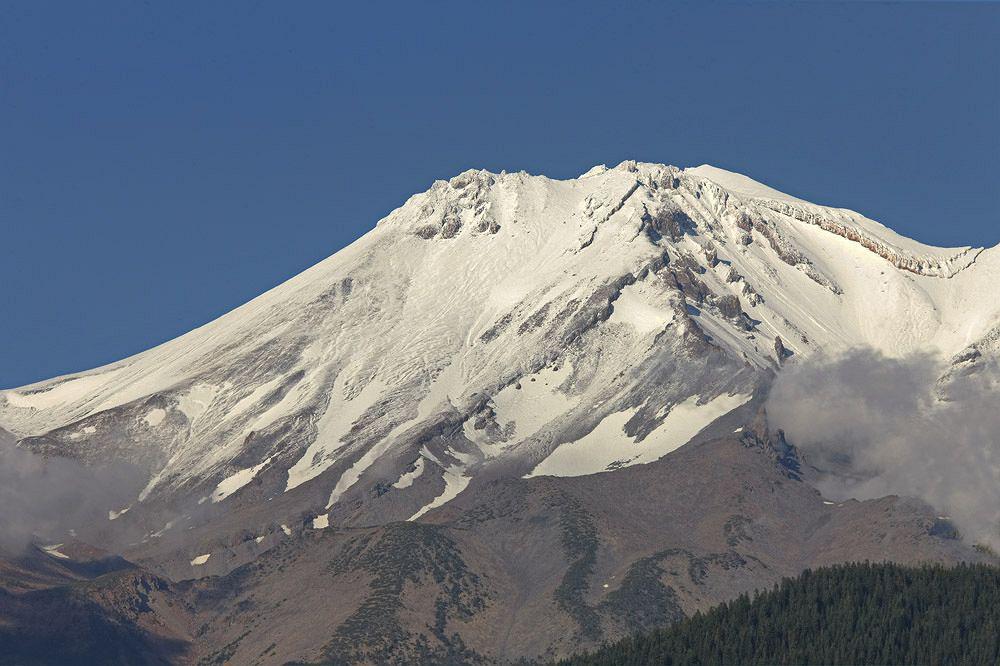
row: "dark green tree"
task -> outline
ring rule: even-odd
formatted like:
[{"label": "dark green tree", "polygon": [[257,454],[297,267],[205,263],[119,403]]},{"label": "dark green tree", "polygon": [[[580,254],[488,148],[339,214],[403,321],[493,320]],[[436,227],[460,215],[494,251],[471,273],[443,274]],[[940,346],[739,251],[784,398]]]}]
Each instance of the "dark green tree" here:
[{"label": "dark green tree", "polygon": [[894,564],[860,563],[804,572],[799,577],[782,581],[771,590],[750,597],[745,595],[659,631],[633,636],[605,646],[593,653],[575,656],[559,663],[566,666],[693,665],[728,664],[1000,664],[1000,568],[984,565],[902,567]]}]

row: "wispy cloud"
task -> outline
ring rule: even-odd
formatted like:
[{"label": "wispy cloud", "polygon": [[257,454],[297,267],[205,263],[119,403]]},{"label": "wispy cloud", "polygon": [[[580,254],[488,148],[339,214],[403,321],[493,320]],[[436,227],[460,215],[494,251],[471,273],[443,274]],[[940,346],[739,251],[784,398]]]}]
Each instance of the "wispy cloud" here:
[{"label": "wispy cloud", "polygon": [[830,497],[867,499],[891,494],[919,497],[941,511],[947,513],[968,539],[1000,547],[1000,370],[995,363],[983,363],[972,373],[957,373],[942,381],[948,365],[934,355],[917,354],[902,358],[889,358],[873,350],[854,350],[841,355],[820,357],[789,366],[778,375],[767,403],[769,418],[817,467],[831,471],[820,481],[822,491]]},{"label": "wispy cloud", "polygon": [[93,468],[65,458],[39,456],[13,446],[12,442],[0,442],[0,548],[10,552],[20,552],[36,538],[52,541],[64,540],[72,530],[85,540],[94,538],[108,522],[108,511],[121,507],[135,496],[144,481],[144,475],[130,465],[116,464]]}]

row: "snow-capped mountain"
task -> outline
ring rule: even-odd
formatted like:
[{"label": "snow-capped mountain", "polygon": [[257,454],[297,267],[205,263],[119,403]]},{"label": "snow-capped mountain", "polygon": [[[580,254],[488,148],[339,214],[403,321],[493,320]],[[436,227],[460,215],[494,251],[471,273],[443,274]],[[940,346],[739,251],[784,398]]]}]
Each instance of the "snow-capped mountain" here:
[{"label": "snow-capped mountain", "polygon": [[[415,519],[449,502],[472,485],[503,477],[582,475],[649,463],[682,446],[707,426],[748,402],[776,369],[816,352],[865,345],[893,356],[926,349],[964,361],[997,346],[1000,300],[991,295],[1000,276],[1000,248],[935,248],[912,241],[853,211],[810,204],[723,169],[624,162],[614,168],[596,167],[576,179],[559,180],[519,173],[468,171],[412,197],[351,246],[217,320],[156,348],[108,366],[0,393],[0,426],[17,436],[20,447],[97,464],[122,459],[139,467],[148,478],[144,489],[126,506],[108,508],[111,521],[144,521],[146,540],[220,514],[260,522],[264,506],[270,520],[309,513],[316,527]],[[145,516],[179,515],[154,530]]]}]

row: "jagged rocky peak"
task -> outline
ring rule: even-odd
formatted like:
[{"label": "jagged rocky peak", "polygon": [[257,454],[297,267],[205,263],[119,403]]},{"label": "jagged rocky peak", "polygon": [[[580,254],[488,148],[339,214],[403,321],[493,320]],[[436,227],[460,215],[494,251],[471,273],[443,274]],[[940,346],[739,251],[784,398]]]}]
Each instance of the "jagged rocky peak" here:
[{"label": "jagged rocky peak", "polygon": [[[448,180],[438,180],[425,192],[414,196],[384,220],[383,224],[402,225],[418,237],[426,240],[455,238],[463,228],[474,234],[483,233],[496,234],[500,228],[500,220],[506,216],[508,222],[517,223],[517,199],[531,190],[545,190],[548,185],[558,191],[560,186],[573,188],[590,178],[592,189],[582,201],[583,212],[590,218],[608,217],[640,187],[652,193],[680,187],[683,170],[673,166],[626,161],[611,169],[603,165],[594,167],[576,179],[557,181],[541,176],[532,176],[525,172],[509,173],[505,172],[495,173],[481,169],[469,169]],[[623,183],[627,186],[622,192],[615,186]],[[667,205],[661,196],[660,205]]]},{"label": "jagged rocky peak", "polygon": [[[510,222],[516,222],[516,197],[531,183],[566,183],[595,189],[584,201],[584,213],[593,218],[613,214],[617,206],[641,188],[648,199],[646,213],[653,222],[652,229],[676,241],[685,230],[719,231],[719,223],[735,224],[740,230],[738,242],[748,246],[757,234],[791,265],[800,265],[814,279],[836,291],[838,287],[820,277],[782,229],[782,223],[793,221],[812,225],[856,243],[902,269],[920,275],[950,278],[973,263],[981,248],[934,248],[906,239],[862,215],[849,210],[816,205],[778,191],[742,175],[707,165],[684,169],[675,166],[626,160],[612,168],[598,164],[575,179],[556,181],[522,172],[512,174],[470,169],[446,181],[436,181],[428,191],[414,197],[388,219],[401,218],[416,236],[423,239],[452,239],[466,228],[473,234],[497,234],[504,214],[512,215]],[[690,198],[690,205],[710,211],[717,221],[686,213],[678,206],[677,197]],[[600,181],[621,182],[623,178],[631,186],[622,193],[611,192],[593,184]]]},{"label": "jagged rocky peak", "polygon": [[454,238],[464,226],[476,233],[486,233],[495,234],[500,228],[495,216],[490,213],[493,203],[489,195],[490,189],[507,174],[494,174],[484,170],[468,170],[447,181],[437,181],[416,203],[411,199],[406,206],[415,205],[419,207],[413,232],[418,237],[427,240],[437,237],[445,239]]}]

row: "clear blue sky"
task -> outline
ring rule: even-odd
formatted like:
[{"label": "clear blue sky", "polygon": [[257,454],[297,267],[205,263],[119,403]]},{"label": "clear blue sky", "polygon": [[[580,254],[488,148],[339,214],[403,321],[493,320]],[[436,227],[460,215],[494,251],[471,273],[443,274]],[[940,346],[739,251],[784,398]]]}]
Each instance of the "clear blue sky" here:
[{"label": "clear blue sky", "polygon": [[809,200],[855,208],[906,234],[932,244],[995,244],[1000,238],[997,178],[1000,173],[1000,4],[918,4],[897,5],[584,3],[47,3],[28,1],[0,5],[0,288],[0,386],[8,387],[109,362],[157,344],[214,318],[338,250],[413,193],[469,167],[516,170],[566,177],[629,158],[688,166],[706,162],[741,172]]}]

